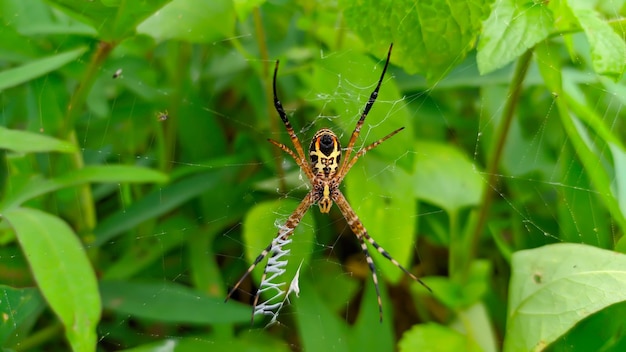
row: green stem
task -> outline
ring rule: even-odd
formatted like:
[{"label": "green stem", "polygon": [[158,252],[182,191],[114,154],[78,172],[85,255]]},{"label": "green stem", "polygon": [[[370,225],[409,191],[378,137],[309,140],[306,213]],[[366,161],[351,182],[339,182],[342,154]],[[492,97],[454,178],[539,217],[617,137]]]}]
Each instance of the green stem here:
[{"label": "green stem", "polygon": [[61,323],[57,322],[43,328],[32,334],[20,342],[16,345],[12,347],[13,350],[18,351],[28,351],[32,350],[48,341],[58,338],[59,334],[63,334],[63,327]]},{"label": "green stem", "polygon": [[[80,146],[74,128],[75,123],[82,112],[84,111],[84,107],[87,96],[97,77],[97,74],[102,64],[115,46],[114,43],[100,42],[76,90],[70,99],[67,109],[65,118],[59,131],[59,135],[76,145],[79,151],[70,155],[70,161],[74,170],[80,169],[84,167],[84,161],[80,150]],[[96,212],[94,206],[93,196],[90,185],[86,184],[78,187],[78,196],[81,209],[80,215],[74,218],[76,228],[85,243],[89,243],[93,240],[91,233],[96,224]]]},{"label": "green stem", "polygon": [[482,195],[481,206],[474,230],[469,240],[469,249],[465,265],[463,265],[463,269],[466,273],[469,268],[469,264],[476,254],[476,250],[477,246],[485,227],[493,197],[493,191],[492,187],[496,184],[499,166],[507,136],[512,122],[522,89],[522,85],[534,51],[530,49],[521,56],[517,64],[515,71],[509,90],[508,98],[504,109],[499,128],[495,137],[496,143],[494,153],[488,164],[486,173],[488,178]]},{"label": "green stem", "polygon": [[458,212],[459,211],[455,210],[449,213],[449,227],[450,245],[449,256],[448,260],[449,270],[449,277],[455,277],[464,271],[463,267],[464,259],[463,261],[465,247],[463,241],[459,238],[458,217]]},{"label": "green stem", "polygon": [[[269,57],[269,53],[266,42],[266,37],[259,8],[257,6],[253,12],[253,17],[255,28],[256,39],[259,46],[262,65],[262,75],[263,79],[267,110],[267,116],[270,117],[270,129],[273,135],[278,134],[278,117],[276,113],[273,109],[274,105],[272,91],[272,82],[270,78]],[[285,173],[282,164],[283,157],[281,151],[277,148],[271,148],[274,155],[275,167],[279,181],[279,189],[281,193],[286,193]]]},{"label": "green stem", "polygon": [[82,112],[88,94],[97,77],[97,73],[101,66],[101,65],[111,52],[115,45],[111,43],[104,42],[100,42],[82,78],[80,83],[71,98],[66,111],[66,117],[63,122],[60,129],[60,135],[64,137],[68,136],[73,129],[76,121]]},{"label": "green stem", "polygon": [[186,84],[186,80],[189,76],[189,65],[192,54],[192,46],[188,43],[181,42],[177,44],[171,42],[170,46],[175,55],[175,65],[172,79],[174,88],[174,94],[169,97],[167,104],[169,109],[168,112],[173,118],[162,121],[157,121],[158,125],[157,132],[157,140],[163,141],[158,149],[161,154],[159,158],[159,166],[162,171],[167,172],[171,171],[174,164],[166,161],[173,160],[177,143],[177,134],[179,123],[179,116],[181,116],[181,104],[185,99],[184,95],[189,88]]}]

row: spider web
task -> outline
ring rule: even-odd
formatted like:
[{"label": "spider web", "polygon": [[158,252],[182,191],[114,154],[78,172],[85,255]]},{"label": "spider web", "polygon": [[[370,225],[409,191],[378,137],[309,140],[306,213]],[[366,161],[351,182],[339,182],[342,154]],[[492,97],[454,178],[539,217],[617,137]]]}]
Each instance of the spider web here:
[{"label": "spider web", "polygon": [[[429,251],[446,244],[447,213],[436,200],[415,199],[416,212],[401,222],[385,222],[382,226],[362,216],[372,208],[391,219],[399,204],[389,201],[389,180],[396,181],[394,175],[420,173],[420,160],[434,160],[452,148],[465,157],[484,187],[494,191],[494,212],[509,217],[486,232],[517,232],[525,235],[525,247],[564,241],[590,243],[587,230],[595,228],[596,246],[608,246],[598,229],[617,231],[597,199],[598,191],[590,185],[566,137],[559,139],[553,137],[556,98],[539,85],[541,78],[535,66],[530,69],[518,114],[512,124],[498,174],[489,174],[485,170],[494,136],[509,94],[507,85],[514,67],[509,66],[485,78],[479,77],[473,57],[451,71],[448,77],[431,86],[419,77],[408,75],[394,65],[385,76],[380,95],[355,145],[357,151],[403,125],[407,129],[362,158],[346,179],[345,193],[372,236],[393,254],[409,245],[401,263],[432,259]],[[264,139],[268,137],[283,141],[291,148],[278,116],[271,110],[270,121],[237,112],[236,103],[228,102],[226,74],[214,74],[219,64],[207,71],[217,77],[213,90],[223,93],[209,103],[193,97],[181,99],[176,110],[165,105],[146,108],[145,95],[153,101],[170,101],[174,87],[156,87],[152,92],[142,92],[141,64],[115,54],[101,69],[97,89],[115,91],[102,107],[93,102],[91,108],[116,118],[90,115],[81,122],[80,142],[84,159],[89,163],[101,162],[155,166],[164,161],[168,171],[193,174],[216,173],[197,206],[204,211],[189,211],[184,217],[150,227],[136,226],[125,236],[106,240],[101,250],[115,251],[126,246],[148,251],[150,257],[135,272],[123,271],[122,266],[138,256],[111,255],[108,275],[117,280],[126,275],[162,284],[143,304],[170,297],[171,284],[189,286],[198,281],[188,264],[200,253],[229,269],[216,278],[202,283],[233,285],[252,260],[268,243],[260,234],[259,246],[243,239],[244,226],[249,223],[239,208],[250,208],[277,198],[274,209],[259,216],[273,227],[257,230],[274,236],[309,188],[304,175],[283,152],[274,153]],[[332,128],[338,135],[344,148],[382,69],[384,53],[374,53],[376,58],[349,49],[333,52],[309,49],[305,54],[316,69],[305,70],[292,52],[281,63],[278,92],[305,151],[312,135],[320,128]],[[313,206],[293,238],[304,237],[289,264],[300,269],[301,293],[309,296],[302,301],[322,303],[326,297],[334,310],[343,312],[342,320],[353,324],[359,319],[376,319],[377,310],[370,275],[354,235],[336,209],[328,216],[321,215]],[[105,317],[99,329],[100,343],[107,349],[127,348],[148,341],[176,341],[187,333],[167,328],[164,333],[141,319],[118,312]],[[171,126],[196,126],[199,134],[216,127],[231,134],[227,139],[206,142],[211,146],[197,146],[197,154],[168,150],[172,154],[158,157],[159,134],[131,133],[128,138],[135,148],[129,151],[114,143],[123,134],[141,128],[141,124],[162,124],[154,129],[166,134]],[[292,333],[304,318],[323,328],[328,312],[316,312],[292,297],[278,318],[279,324],[264,331],[241,332],[242,339],[279,344],[284,350],[301,348],[300,343],[281,339],[281,335]],[[595,84],[598,100],[588,102],[599,110],[608,126],[614,126],[624,119],[623,103],[605,86]],[[238,57],[229,49],[234,41],[250,47],[255,43],[252,32],[245,30],[240,36],[224,38],[211,44],[222,49],[223,61],[232,60],[234,66],[261,66],[268,62],[260,59]],[[378,266],[385,311],[394,312],[385,282],[399,283],[403,274],[373,250],[369,251]],[[120,204],[119,220],[126,221],[134,214],[124,199],[128,194],[123,185],[107,185],[93,188]],[[240,178],[241,188],[232,191],[238,196],[213,199],[208,195],[234,178]],[[415,223],[421,241],[405,243],[402,230],[405,223]],[[253,296],[254,284],[246,284],[235,298],[245,302]],[[162,70],[158,47],[156,57],[147,60],[155,74]],[[459,207],[460,218],[469,222],[469,208],[479,203]],[[197,340],[213,344],[220,342],[198,332]],[[194,202],[190,199],[160,214],[166,217],[168,213]],[[46,132],[45,116],[40,115],[34,124]],[[450,170],[450,181],[462,179],[467,175],[453,174],[463,170]],[[265,264],[265,260],[253,272],[256,284]],[[205,245],[196,251],[184,242],[195,237],[193,245]],[[122,91],[133,92],[134,97],[117,100]],[[221,143],[230,144],[232,149],[210,149]],[[579,217],[585,208],[592,212],[590,219]],[[216,293],[208,287],[197,299]],[[284,188],[276,175],[283,171],[285,179]],[[44,78],[41,91],[54,84]],[[256,157],[239,158],[228,155],[252,155],[261,150]],[[301,259],[302,248],[309,249],[308,259]],[[291,90],[299,80],[308,87]],[[166,185],[155,187],[156,193],[167,192]],[[155,206],[168,204],[168,199],[159,198]],[[539,106],[527,107],[534,95]],[[435,147],[417,141],[439,141]],[[178,148],[192,150],[183,140]],[[556,208],[554,199],[560,195],[561,206]],[[224,296],[225,287],[220,287],[216,296]],[[263,105],[261,97],[249,105]],[[424,195],[420,189],[403,191]],[[214,268],[206,268],[205,274],[215,274]],[[136,336],[123,336],[132,330]],[[559,233],[571,234],[564,239]]]}]

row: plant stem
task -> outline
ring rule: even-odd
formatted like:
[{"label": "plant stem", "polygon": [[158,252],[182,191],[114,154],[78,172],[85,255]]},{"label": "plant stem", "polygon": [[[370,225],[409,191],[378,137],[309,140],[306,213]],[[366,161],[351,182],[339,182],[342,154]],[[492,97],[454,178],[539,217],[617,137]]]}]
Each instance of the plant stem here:
[{"label": "plant stem", "polygon": [[462,268],[466,273],[469,269],[471,260],[475,257],[477,246],[486,224],[490,208],[493,198],[493,188],[496,182],[497,173],[508,133],[512,122],[522,89],[522,85],[532,58],[533,50],[529,49],[519,58],[509,90],[508,98],[504,109],[499,128],[495,137],[496,141],[495,150],[492,158],[488,161],[487,174],[488,179],[482,195],[481,206],[474,230],[469,240],[469,248],[466,265]]},{"label": "plant stem", "polygon": [[[74,128],[75,122],[83,111],[87,96],[97,77],[97,73],[102,64],[115,46],[114,43],[100,42],[76,90],[70,99],[66,113],[66,117],[63,122],[60,129],[59,134],[75,145],[79,151],[70,155],[70,161],[74,170],[82,169],[84,166],[84,161],[80,152],[80,146]],[[91,234],[96,224],[96,215],[93,197],[89,183],[78,187],[78,193],[79,205],[81,209],[80,215],[74,218],[76,230],[86,244],[93,241]]]},{"label": "plant stem", "polygon": [[63,327],[60,322],[56,322],[45,327],[40,329],[26,338],[22,340],[19,344],[12,346],[12,349],[16,351],[28,351],[32,350],[48,341],[58,338],[59,334],[62,334],[63,330]]},{"label": "plant stem", "polygon": [[448,213],[449,223],[450,245],[448,262],[449,274],[450,277],[456,277],[457,274],[465,272],[463,259],[465,250],[462,239],[460,238],[460,234],[458,222],[459,213],[456,209]]},{"label": "plant stem", "polygon": [[[253,17],[255,28],[256,38],[259,48],[262,65],[262,75],[263,79],[267,110],[267,116],[270,117],[270,129],[273,135],[278,133],[277,118],[275,113],[272,108],[274,104],[272,93],[272,81],[267,77],[270,77],[269,70],[269,52],[266,43],[266,37],[259,8],[260,7],[255,7],[253,11]],[[286,193],[285,173],[282,164],[283,157],[281,151],[277,148],[271,147],[272,151],[274,155],[275,167],[279,181],[279,187],[280,193]]]},{"label": "plant stem", "polygon": [[64,137],[68,136],[71,132],[78,117],[82,112],[86,98],[97,76],[97,72],[101,65],[115,46],[114,44],[105,42],[100,42],[76,90],[70,99],[70,102],[67,107],[66,118],[63,122],[60,129],[60,135]]}]

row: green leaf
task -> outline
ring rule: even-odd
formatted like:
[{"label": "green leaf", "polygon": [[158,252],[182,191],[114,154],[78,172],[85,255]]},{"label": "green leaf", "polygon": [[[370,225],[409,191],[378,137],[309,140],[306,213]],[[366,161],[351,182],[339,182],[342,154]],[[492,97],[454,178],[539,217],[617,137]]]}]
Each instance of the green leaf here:
[{"label": "green leaf", "polygon": [[344,310],[350,303],[357,292],[361,290],[362,282],[351,275],[347,275],[343,267],[334,261],[324,260],[313,260],[310,264],[310,272],[323,272],[325,275],[316,276],[316,290],[322,301],[332,310],[336,312]]},{"label": "green leaf", "polygon": [[38,77],[56,70],[80,57],[87,49],[86,47],[79,47],[79,48],[58,54],[34,60],[21,66],[5,70],[0,73],[0,92],[4,90],[24,83]]},{"label": "green leaf", "polygon": [[626,316],[626,302],[622,302],[611,306],[582,320],[573,328],[550,345],[546,350],[551,351],[626,351],[626,319],[616,319],[616,317],[622,317]]},{"label": "green leaf", "polygon": [[533,350],[548,345],[564,334],[583,319],[609,306],[626,300],[626,255],[581,244],[561,243],[515,253],[512,260],[512,274],[509,291],[509,306],[504,347],[505,351]]},{"label": "green leaf", "polygon": [[224,302],[223,298],[215,298],[207,296],[203,293],[181,285],[166,281],[150,282],[104,281],[100,286],[104,307],[117,312],[155,321],[173,324],[183,323],[198,324],[215,324],[249,322],[250,318],[250,310],[248,306],[234,301]]},{"label": "green leaf", "polygon": [[272,336],[266,331],[251,330],[246,332],[239,332],[236,337],[220,338],[214,334],[208,335],[198,335],[194,334],[193,337],[170,337],[157,342],[153,342],[138,346],[133,348],[122,350],[124,352],[186,352],[209,351],[231,351],[254,352],[286,352],[291,351],[290,344],[286,344],[284,341]]},{"label": "green leaf", "polygon": [[593,9],[593,2],[585,1],[568,1],[564,2],[569,6],[574,16],[584,31],[591,47],[591,55],[593,68],[597,73],[609,76],[618,81],[626,70],[626,43],[613,29],[608,22],[600,18],[600,14]]},{"label": "green leaf", "polygon": [[184,178],[179,181],[158,189],[148,194],[125,209],[120,210],[99,223],[94,232],[96,239],[92,245],[99,246],[119,235],[123,232],[136,226],[144,221],[165,213],[194,197],[211,189],[215,189],[231,182],[240,169],[236,166],[231,168],[219,169],[208,172],[204,172]]},{"label": "green leaf", "polygon": [[2,213],[2,217],[10,223],[15,232],[21,247],[29,263],[34,277],[41,292],[64,326],[66,337],[75,351],[95,351],[97,339],[96,327],[100,319],[100,300],[95,273],[89,261],[82,245],[72,230],[65,222],[54,216],[36,209],[22,208],[15,208]]},{"label": "green leaf", "polygon": [[616,198],[619,205],[619,208],[624,217],[626,218],[626,151],[621,145],[614,143],[608,143],[610,149],[613,160],[614,165],[615,179],[614,177],[615,182],[614,186]]},{"label": "green leaf", "polygon": [[[484,260],[475,260],[470,265],[468,272],[468,277],[462,283],[447,277],[435,276],[430,276],[424,279],[426,283],[432,290],[432,295],[445,306],[454,311],[459,311],[467,308],[481,301],[486,293],[488,292],[492,271],[490,263]],[[412,284],[411,289],[415,298],[418,299],[423,296],[424,288],[418,284]]]},{"label": "green leaf", "polygon": [[[377,61],[363,54],[356,52],[350,52],[339,55],[331,55],[317,62],[314,68],[312,80],[312,90],[316,97],[310,97],[317,105],[322,116],[333,116],[328,122],[321,120],[325,124],[318,124],[318,128],[326,127],[332,129],[342,140],[342,147],[346,148],[351,134],[382,72],[384,61]],[[357,150],[385,136],[398,128],[405,127],[405,129],[368,154],[383,155],[408,171],[412,170],[412,154],[407,152],[406,146],[410,144],[413,138],[413,131],[410,112],[406,104],[397,102],[402,101],[402,97],[388,70],[382,84],[376,101],[369,113],[354,147]],[[381,57],[385,58],[389,45],[376,53]],[[396,45],[391,57],[395,57]]]},{"label": "green leaf", "polygon": [[46,180],[39,177],[33,177],[27,184],[20,188],[12,191],[0,204],[0,209],[6,209],[17,206],[25,202],[38,196],[64,188],[88,183],[103,182],[101,183],[112,182],[118,183],[125,182],[149,182],[162,183],[167,181],[167,176],[158,171],[136,166],[116,165],[100,165],[98,166],[88,166],[57,178]]},{"label": "green leaf", "polygon": [[[417,203],[411,193],[406,190],[411,188],[412,180],[410,175],[401,168],[390,165],[376,156],[369,154],[356,164],[346,178],[346,195],[352,207],[373,239],[404,267],[408,269],[415,249],[415,237],[417,222]],[[383,278],[396,284],[405,274],[392,263],[381,255],[368,244],[372,256],[380,273],[379,280]],[[353,237],[355,243],[359,243],[356,235],[347,227],[345,235]]]},{"label": "green leaf", "polygon": [[[258,256],[277,236],[279,228],[285,225],[286,220],[300,203],[291,199],[281,199],[257,204],[249,210],[243,222],[243,238],[245,242],[245,253],[247,262],[251,264]],[[285,293],[302,262],[302,268],[307,268],[310,257],[313,252],[315,241],[315,221],[308,210],[291,236],[292,242],[283,248],[291,251],[284,257],[288,262],[285,273],[279,277],[278,282],[284,282],[283,288]],[[265,265],[267,259],[262,262],[252,274],[258,284],[264,271],[261,267]]]},{"label": "green leaf", "polygon": [[0,148],[22,153],[47,152],[57,152],[68,153],[76,151],[76,147],[71,143],[44,135],[31,132],[8,129],[0,125]]},{"label": "green leaf", "polygon": [[81,0],[56,0],[49,1],[71,16],[76,18],[88,24],[98,31],[100,35],[100,40],[107,41],[119,41],[133,34],[138,24],[171,0],[151,0],[129,1],[114,0],[106,1],[90,1],[86,2]]},{"label": "green leaf", "polygon": [[233,0],[234,6],[237,13],[237,16],[240,21],[245,21],[247,18],[250,12],[252,12],[254,8],[259,7],[268,0]]},{"label": "green leaf", "polygon": [[548,7],[548,2],[516,0],[501,0],[495,4],[490,16],[484,23],[484,29],[478,46],[477,63],[481,74],[487,74],[511,62],[539,42],[547,38],[554,26],[553,16]]},{"label": "green leaf", "polygon": [[343,318],[332,312],[317,293],[313,284],[303,277],[300,281],[301,286],[300,297],[292,301],[294,303],[296,312],[295,319],[297,323],[299,336],[301,341],[302,350],[307,351],[337,351],[335,352],[349,351],[348,327]]},{"label": "green leaf", "polygon": [[477,168],[465,154],[455,147],[442,143],[423,141],[417,141],[416,146],[415,172],[413,180],[414,195],[418,198],[438,206],[446,210],[449,214],[457,212],[464,207],[479,205],[484,186],[484,182]]},{"label": "green leaf", "polygon": [[546,45],[539,45],[536,49],[540,71],[548,88],[560,98],[555,99],[561,123],[566,134],[584,168],[591,182],[598,192],[601,199],[622,231],[626,231],[626,216],[622,213],[616,197],[611,186],[612,170],[605,164],[597,162],[603,158],[599,152],[590,132],[595,132],[602,137],[608,138],[607,142],[613,142],[620,139],[614,137],[603,128],[599,118],[589,116],[585,118],[587,125],[583,124],[576,114],[570,110],[570,103],[574,109],[578,105],[570,102],[574,101],[567,90],[563,89],[563,81],[561,71],[560,60],[553,55]]},{"label": "green leaf", "polygon": [[[152,236],[143,236],[140,238],[135,238],[132,245],[124,253],[120,253],[116,261],[109,266],[101,275],[102,280],[123,280],[129,278],[147,268],[152,264],[161,260],[168,252],[174,248],[179,247],[188,239],[187,232],[183,230],[195,226],[195,222],[180,215],[173,215],[158,224],[159,233]],[[206,248],[202,247],[202,252],[206,258]]]},{"label": "green leaf", "polygon": [[[49,37],[61,34],[66,35],[76,35],[88,37],[94,37],[98,34],[94,29],[67,16],[51,8],[46,0],[32,0],[27,2],[16,0],[2,1],[2,11],[8,16],[3,19],[8,22],[7,25],[13,28],[23,36],[33,37],[36,36],[42,37],[47,36]],[[42,43],[33,42],[28,44],[36,47]],[[22,37],[21,45],[24,45],[24,37]],[[14,43],[10,43],[8,47],[12,47]]]},{"label": "green leaf", "polygon": [[222,0],[203,1],[199,0],[174,0],[140,24],[137,29],[139,33],[146,34],[160,41],[170,39],[182,40],[197,43],[210,43],[223,38],[234,36],[236,15],[232,1]]},{"label": "green leaf", "polygon": [[[380,316],[377,298],[374,284],[369,279],[365,284],[365,290],[360,303],[360,307],[356,323],[352,326],[349,336],[350,351],[390,351],[394,350],[394,337],[391,300],[389,298],[385,289],[381,289],[381,296],[383,307],[383,321],[380,323]],[[376,334],[372,333],[372,326],[376,326]],[[402,314],[402,310],[398,313]]]},{"label": "green leaf", "polygon": [[427,2],[406,0],[389,2],[344,0],[339,3],[344,9],[344,15],[347,23],[373,51],[377,52],[388,46],[390,42],[394,42],[394,54],[391,61],[399,64],[410,74],[418,73],[425,74],[429,80],[438,81],[464,59],[468,52],[473,48],[483,21],[487,17],[493,0],[459,1],[436,0]]},{"label": "green leaf", "polygon": [[465,332],[468,344],[472,345],[476,344],[480,347],[479,351],[488,352],[495,352],[500,350],[495,346],[499,345],[493,330],[493,323],[490,318],[490,313],[485,304],[479,301],[473,305],[462,310],[456,311],[456,316],[449,326],[458,331]]},{"label": "green leaf", "polygon": [[414,325],[411,329],[404,333],[398,345],[399,352],[422,351],[433,351],[444,352],[448,351],[452,352],[461,351],[476,352],[481,351],[479,346],[464,335],[459,332],[448,327],[433,323]]},{"label": "green leaf", "polygon": [[20,333],[27,334],[27,330],[34,322],[33,320],[37,317],[44,306],[43,299],[36,288],[27,288],[21,289],[13,288],[8,286],[0,285],[0,322],[0,346],[7,346],[7,339]]}]

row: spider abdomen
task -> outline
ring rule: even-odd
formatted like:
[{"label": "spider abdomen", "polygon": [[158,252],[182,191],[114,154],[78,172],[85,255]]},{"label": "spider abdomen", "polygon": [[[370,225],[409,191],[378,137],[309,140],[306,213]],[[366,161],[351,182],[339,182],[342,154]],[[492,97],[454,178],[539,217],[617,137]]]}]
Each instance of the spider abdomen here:
[{"label": "spider abdomen", "polygon": [[328,129],[321,129],[313,137],[309,150],[311,164],[314,174],[319,175],[330,176],[336,173],[341,159],[341,148],[340,143],[335,133]]},{"label": "spider abdomen", "polygon": [[313,197],[314,201],[318,204],[321,213],[329,213],[335,199],[337,199],[338,188],[338,184],[334,178],[330,178],[320,177],[314,182],[313,187]]}]

